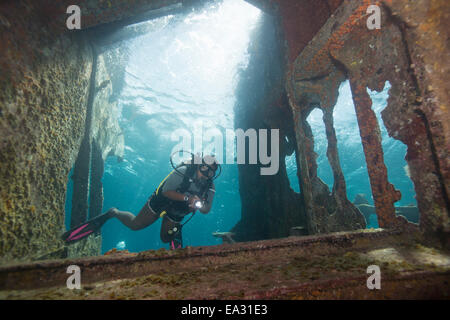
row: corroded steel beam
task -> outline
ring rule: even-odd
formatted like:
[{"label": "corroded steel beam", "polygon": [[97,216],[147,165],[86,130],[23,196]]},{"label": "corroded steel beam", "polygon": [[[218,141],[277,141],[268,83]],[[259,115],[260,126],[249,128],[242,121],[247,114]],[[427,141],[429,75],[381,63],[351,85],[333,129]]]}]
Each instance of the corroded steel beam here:
[{"label": "corroded steel beam", "polygon": [[[339,87],[346,77],[345,73],[335,65],[328,51],[327,45],[329,38],[337,24],[336,19],[340,22],[345,21],[356,7],[354,4],[340,7],[336,14],[339,18],[329,20],[315,37],[290,66],[286,89],[294,116],[297,136],[297,147],[299,152],[301,180],[305,187],[303,187],[307,214],[309,233],[318,233],[365,228],[365,221],[360,213],[347,198],[346,185],[340,164],[337,148],[337,140],[333,125],[333,110],[337,100]],[[328,142],[327,156],[333,172],[334,180],[333,190],[330,195],[328,188],[317,175],[316,155],[314,151],[314,143],[310,128],[306,120],[311,110],[316,107],[322,109]]]},{"label": "corroded steel beam", "polygon": [[[419,245],[416,240],[417,235],[397,231],[375,230],[359,232],[347,232],[325,235],[300,237],[205,247],[188,248],[171,251],[161,250],[137,253],[113,252],[105,256],[71,260],[45,261],[0,268],[0,299],[6,299],[238,299],[275,299],[362,298],[366,299],[407,298],[444,298],[449,286],[450,257],[447,252]],[[367,285],[367,267],[374,264],[380,266],[382,281],[382,290],[368,290]],[[78,265],[81,271],[81,290],[69,290],[65,285],[70,274],[66,273],[68,265]],[[413,257],[424,257],[420,260]]]},{"label": "corroded steel beam", "polygon": [[[400,217],[396,217],[394,203],[402,196],[388,181],[381,145],[378,122],[370,107],[372,104],[365,88],[381,91],[388,80],[391,84],[388,105],[382,113],[383,121],[390,135],[406,144],[408,148],[406,157],[417,194],[418,206],[421,212],[420,227],[429,234],[439,235],[444,241],[449,232],[447,178],[448,174],[448,144],[445,137],[449,132],[445,130],[446,108],[438,105],[437,96],[423,88],[432,82],[442,85],[437,79],[431,76],[427,79],[431,67],[424,64],[421,57],[428,55],[415,46],[423,40],[421,32],[429,33],[429,29],[438,30],[432,16],[442,16],[446,6],[443,1],[436,1],[418,8],[419,4],[414,4],[419,15],[399,5],[400,2],[358,0],[360,1],[346,1],[341,5],[290,67],[291,70],[287,80],[292,82],[291,107],[301,113],[312,103],[328,104],[321,96],[321,91],[325,91],[324,95],[333,92],[330,87],[323,84],[336,68],[345,73],[352,83],[353,96],[373,192],[380,224],[385,227],[412,226]],[[370,30],[367,26],[367,9],[369,5],[377,5],[381,10],[381,29]],[[427,17],[427,30],[420,29],[418,22]],[[441,36],[433,37],[435,47],[442,47]],[[447,160],[443,160],[442,154],[447,154]]]},{"label": "corroded steel beam", "polygon": [[[330,39],[327,47],[331,56],[346,69],[350,80],[355,107],[367,164],[372,191],[380,226],[386,227],[411,226],[401,217],[396,217],[394,203],[401,198],[401,194],[388,181],[386,167],[384,163],[379,124],[371,108],[372,103],[368,95],[366,88],[379,91],[383,89],[386,81],[390,82],[392,87],[389,93],[388,105],[382,113],[382,117],[390,135],[401,140],[408,145],[408,154],[417,147],[417,140],[424,140],[419,137],[422,130],[415,132],[408,126],[416,123],[417,115],[413,112],[420,100],[420,94],[417,90],[417,83],[410,68],[411,61],[409,57],[407,41],[405,37],[402,24],[393,18],[381,2],[360,1],[360,5],[334,33]],[[367,6],[377,4],[381,9],[381,29],[369,30],[367,26]],[[418,192],[417,196],[419,208],[423,208],[429,200]],[[422,170],[433,165],[430,151],[428,160],[422,163]],[[412,180],[417,187],[424,184],[425,180],[412,176]],[[416,163],[409,161],[411,157],[406,156],[410,168],[415,168]],[[429,148],[426,143],[421,146],[422,152]],[[421,209],[424,217],[431,213]]]},{"label": "corroded steel beam", "polygon": [[78,265],[83,271],[83,281],[88,283],[116,278],[120,276],[129,277],[138,276],[170,268],[176,261],[178,265],[182,260],[183,266],[196,266],[204,264],[208,259],[225,260],[230,259],[237,254],[247,252],[258,252],[263,255],[266,250],[278,248],[286,248],[297,249],[332,245],[337,247],[348,246],[358,239],[369,239],[373,241],[400,234],[396,231],[379,230],[374,232],[350,232],[316,236],[292,237],[275,240],[267,240],[203,247],[189,247],[180,250],[170,251],[164,249],[144,251],[140,253],[120,255],[109,255],[76,259],[66,259],[41,261],[5,266],[0,266],[0,290],[29,289],[33,288],[57,286],[65,283],[67,276],[66,270],[69,265]]},{"label": "corroded steel beam", "polygon": [[387,173],[381,142],[381,135],[379,125],[375,113],[371,108],[372,102],[367,92],[366,87],[359,79],[351,79],[350,83],[362,142],[367,164],[367,168],[372,189],[372,193],[376,209],[379,224],[381,228],[391,227],[395,227],[397,223],[394,205],[401,197],[400,192],[394,189],[393,185],[389,183]]}]

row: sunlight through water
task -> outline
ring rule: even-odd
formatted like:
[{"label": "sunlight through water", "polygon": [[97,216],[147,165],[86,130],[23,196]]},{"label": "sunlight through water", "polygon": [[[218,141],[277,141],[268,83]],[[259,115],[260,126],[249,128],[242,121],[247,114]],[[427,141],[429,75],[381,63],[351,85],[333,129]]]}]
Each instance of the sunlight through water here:
[{"label": "sunlight through water", "polygon": [[[169,162],[170,151],[180,141],[171,141],[171,134],[176,130],[183,129],[193,133],[200,127],[234,130],[234,119],[235,89],[238,83],[240,71],[245,70],[249,58],[247,50],[252,32],[259,22],[260,10],[241,0],[226,0],[222,2],[207,5],[202,9],[183,16],[168,16],[145,22],[148,33],[123,42],[122,46],[126,47],[129,57],[125,73],[125,82],[119,98],[120,124],[124,134],[125,150],[123,161],[119,163],[114,159],[108,159],[105,164],[104,187],[104,208],[114,207],[137,214],[158,185],[172,169]],[[183,241],[185,246],[211,245],[222,243],[211,234],[218,231],[228,231],[239,221],[241,212],[237,165],[224,165],[222,175],[216,182],[216,194],[211,212],[206,215],[198,214],[183,229]],[[114,218],[103,227],[103,252],[115,247],[120,239],[126,241],[126,248],[133,252],[166,247],[159,238],[161,220],[140,231],[131,231]]]}]

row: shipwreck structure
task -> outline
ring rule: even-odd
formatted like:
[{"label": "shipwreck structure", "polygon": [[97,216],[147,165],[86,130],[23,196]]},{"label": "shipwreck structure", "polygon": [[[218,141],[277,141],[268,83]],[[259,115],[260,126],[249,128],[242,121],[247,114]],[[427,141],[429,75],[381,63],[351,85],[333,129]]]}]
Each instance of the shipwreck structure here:
[{"label": "shipwreck structure", "polygon": [[[317,297],[322,292],[293,284],[286,279],[305,264],[300,256],[309,254],[304,248],[318,244],[313,254],[319,264],[320,252],[333,251],[336,255],[347,254],[352,267],[369,262],[377,255],[368,254],[384,243],[394,247],[400,243],[426,243],[448,251],[450,247],[450,167],[449,54],[450,6],[447,0],[246,0],[264,12],[249,49],[250,62],[238,85],[235,125],[241,129],[280,128],[280,170],[275,176],[260,176],[258,166],[239,165],[239,188],[242,201],[242,218],[232,230],[235,243],[216,248],[187,250],[180,254],[135,254],[75,261],[88,269],[90,282],[110,280],[121,275],[121,270],[131,262],[134,269],[128,276],[139,276],[172,266],[171,260],[182,259],[188,261],[185,272],[199,264],[226,264],[228,259],[261,259],[261,252],[269,250],[269,255],[286,257],[295,251],[296,257],[284,260],[292,264],[291,269],[278,265],[269,267],[286,277],[283,290],[268,291],[267,286],[253,287],[247,292],[237,294],[237,287],[227,288],[229,295],[210,293],[213,298],[234,297]],[[169,14],[182,14],[200,8],[205,1],[181,0],[110,0],[84,0],[77,3],[82,10],[82,30],[69,30],[66,25],[67,9],[73,1],[2,1],[0,8],[0,261],[4,266],[0,271],[0,290],[29,289],[41,285],[31,280],[34,269],[37,278],[49,274],[48,285],[57,285],[67,261],[14,265],[10,263],[47,258],[72,258],[99,255],[100,235],[67,249],[58,237],[64,229],[64,207],[68,178],[74,182],[71,222],[74,226],[102,212],[102,179],[104,162],[107,156],[123,156],[123,136],[117,120],[116,97],[124,70],[110,67],[114,58],[101,51],[102,46],[136,34],[139,30],[120,32],[124,26]],[[379,226],[386,230],[375,234],[360,230],[366,227],[364,216],[347,197],[346,182],[341,167],[333,121],[333,109],[337,100],[339,85],[347,79],[350,83]],[[412,223],[396,213],[394,204],[401,198],[401,193],[389,182],[381,144],[380,125],[371,107],[372,102],[366,88],[381,91],[387,81],[391,82],[388,104],[381,115],[390,136],[403,142],[407,147],[406,159],[417,196],[419,223]],[[327,155],[334,177],[332,190],[318,177],[313,135],[306,119],[314,108],[322,109],[328,144]],[[448,288],[449,266],[448,255],[443,254],[433,260],[443,269],[425,270],[411,267],[408,271],[423,272],[424,280],[442,287],[443,291],[423,290],[438,298]],[[295,152],[301,193],[296,193],[289,186],[284,159]],[[379,9],[380,28],[371,28],[368,23],[374,11],[367,10],[372,6]],[[325,297],[354,297],[329,285]],[[289,237],[295,230],[307,238],[294,240],[263,240]],[[409,280],[408,276],[392,277],[391,289],[395,291],[395,283]],[[160,286],[170,280],[147,278],[134,285],[157,281]],[[354,250],[366,250],[364,261],[358,259]],[[314,281],[321,278],[305,274],[302,278]],[[95,277],[99,270],[108,270],[101,279]],[[403,291],[390,297],[402,297],[408,293]],[[404,239],[405,234],[415,234],[414,239]],[[255,264],[252,274],[261,273]],[[229,270],[215,270],[225,276]],[[335,285],[340,281],[326,279]],[[394,273],[406,270],[393,268]],[[162,297],[155,293],[147,297]],[[338,232],[336,236],[325,235]]]}]

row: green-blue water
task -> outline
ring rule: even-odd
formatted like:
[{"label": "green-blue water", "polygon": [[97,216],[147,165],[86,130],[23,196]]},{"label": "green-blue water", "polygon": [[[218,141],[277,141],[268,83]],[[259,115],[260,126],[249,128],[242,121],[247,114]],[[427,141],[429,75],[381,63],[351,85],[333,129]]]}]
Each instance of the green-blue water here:
[{"label": "green-blue water", "polygon": [[[119,121],[125,137],[125,152],[122,163],[114,157],[107,159],[103,178],[104,194],[104,210],[113,207],[137,214],[153,191],[171,170],[169,159],[171,151],[180,142],[171,140],[172,133],[179,128],[197,134],[200,127],[205,130],[214,128],[222,132],[233,127],[235,96],[239,70],[245,69],[248,59],[247,48],[251,31],[256,25],[260,14],[259,10],[240,0],[227,0],[200,13],[191,14],[180,20],[169,16],[150,22],[151,32],[120,44],[126,47],[130,55],[125,72],[125,82],[118,100],[120,116]],[[217,231],[228,231],[240,220],[241,212],[237,164],[224,164],[221,177],[216,181],[216,195],[211,212],[206,215],[199,213],[182,229],[184,246],[212,245],[222,243],[211,234]],[[365,193],[369,202],[373,204],[363,151],[349,86],[347,81],[341,85],[339,98],[335,111],[335,123],[341,164],[347,183],[348,197],[352,201],[357,193]],[[134,252],[169,247],[159,239],[161,220],[140,231],[132,231],[113,218],[102,227],[102,253],[116,247]],[[406,147],[400,142],[389,138],[380,118],[383,137],[383,146],[390,180],[402,193],[401,205],[415,203],[413,185],[404,172]],[[318,175],[331,188],[333,181],[332,173],[326,158],[327,145],[321,111],[316,109],[308,119],[315,137],[315,149],[318,154]],[[296,172],[295,155],[286,158],[288,176],[293,190],[300,192]],[[371,93],[377,116],[386,105],[389,83],[382,93]],[[66,228],[70,224],[70,203],[66,202]],[[67,198],[71,200],[72,184],[69,180]],[[368,222],[368,227],[377,227],[376,219]],[[226,153],[234,146],[224,146]],[[199,144],[193,147],[198,151]]]},{"label": "green-blue water", "polygon": [[[347,186],[347,194],[350,201],[354,200],[356,194],[361,193],[365,194],[369,203],[373,204],[366,164],[353,102],[349,82],[345,81],[341,85],[339,91],[339,97],[333,113],[335,130],[338,141],[339,158]],[[381,111],[386,107],[390,85],[388,81],[383,91],[379,93],[375,91],[368,90],[373,103],[372,108],[376,113],[381,130],[384,158],[388,171],[389,180],[402,194],[402,199],[395,204],[402,207],[411,204],[416,205],[414,186],[405,171],[406,161],[405,162],[406,146],[402,142],[394,139],[389,136],[381,118]],[[322,120],[322,110],[316,109],[309,115],[308,120],[314,135],[314,148],[317,155],[318,175],[331,189],[333,185],[333,174],[326,155],[327,145],[325,126]],[[292,186],[298,188],[296,178],[295,157],[291,156],[287,161],[288,167],[288,173]]]},{"label": "green-blue water", "polygon": [[[349,82],[345,80],[340,87],[338,100],[334,110],[334,125],[338,141],[338,149],[341,165],[346,182],[348,199],[352,202],[358,193],[365,194],[369,203],[373,206],[373,201],[367,169],[353,102]],[[402,198],[394,205],[398,206],[417,205],[413,183],[407,175],[405,167],[407,164],[405,158],[407,147],[401,142],[390,137],[389,136],[381,118],[381,111],[386,107],[389,94],[390,85],[388,81],[383,91],[379,93],[375,91],[368,90],[373,103],[372,108],[376,114],[380,126],[385,163],[387,167],[389,180],[402,194]],[[318,175],[332,190],[333,182],[333,174],[326,155],[327,145],[325,126],[322,120],[322,111],[316,108],[307,119],[313,131],[315,142],[315,151],[318,155]],[[295,159],[289,159],[289,174],[291,185],[294,185],[295,171]],[[368,228],[379,226],[374,214],[368,222]]]}]

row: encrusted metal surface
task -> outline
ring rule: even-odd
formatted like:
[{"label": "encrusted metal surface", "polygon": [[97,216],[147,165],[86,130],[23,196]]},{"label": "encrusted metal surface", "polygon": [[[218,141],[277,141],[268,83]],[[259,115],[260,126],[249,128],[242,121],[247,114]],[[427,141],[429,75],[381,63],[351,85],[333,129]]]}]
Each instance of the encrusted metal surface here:
[{"label": "encrusted metal surface", "polygon": [[[429,56],[415,46],[423,39],[422,32],[428,33],[432,28],[436,33],[432,47],[440,58],[445,55],[438,50],[443,49],[442,26],[437,23],[450,13],[448,2],[436,1],[418,3],[409,1],[359,1],[344,1],[344,2],[292,64],[288,73],[287,89],[296,125],[298,150],[307,164],[302,167],[305,183],[305,197],[310,215],[316,215],[321,209],[312,203],[315,160],[312,155],[311,139],[308,135],[308,125],[304,120],[313,105],[319,105],[324,111],[335,103],[336,87],[345,78],[336,76],[340,71],[350,80],[356,112],[378,219],[381,227],[414,227],[401,217],[396,217],[394,203],[401,199],[401,193],[388,181],[381,141],[379,125],[375,115],[371,108],[372,103],[366,89],[381,91],[388,80],[391,84],[388,105],[382,113],[383,121],[390,135],[408,145],[406,158],[416,190],[418,205],[421,213],[420,228],[431,237],[438,237],[445,244],[449,241],[448,161],[449,144],[444,124],[448,118],[448,100],[443,100],[443,93],[424,90],[426,83],[433,82],[442,89],[440,70],[435,70],[438,76],[434,77],[430,67],[422,61]],[[369,5],[378,5],[381,10],[381,29],[370,30],[367,26],[367,9]],[[340,171],[335,157],[328,151],[329,158],[336,180]],[[334,139],[331,124],[327,124],[329,146],[333,151]],[[426,19],[426,28],[417,23]],[[331,123],[329,112],[324,115]],[[436,130],[431,130],[431,120]],[[441,158],[445,153],[446,161]]]},{"label": "encrusted metal surface", "polygon": [[[401,298],[448,298],[450,270],[450,257],[447,252],[419,244],[417,233],[402,234],[397,231],[368,230],[317,236],[300,237],[207,247],[188,248],[171,251],[161,250],[132,254],[118,251],[107,256],[74,260],[55,261],[0,267],[0,298],[5,299],[298,299],[337,299],[354,298],[358,299]],[[374,264],[380,267],[382,277],[381,290],[369,290],[366,285],[368,276],[366,268]],[[65,283],[70,275],[65,272],[69,265],[78,265],[81,270],[81,290],[68,290]]]}]

